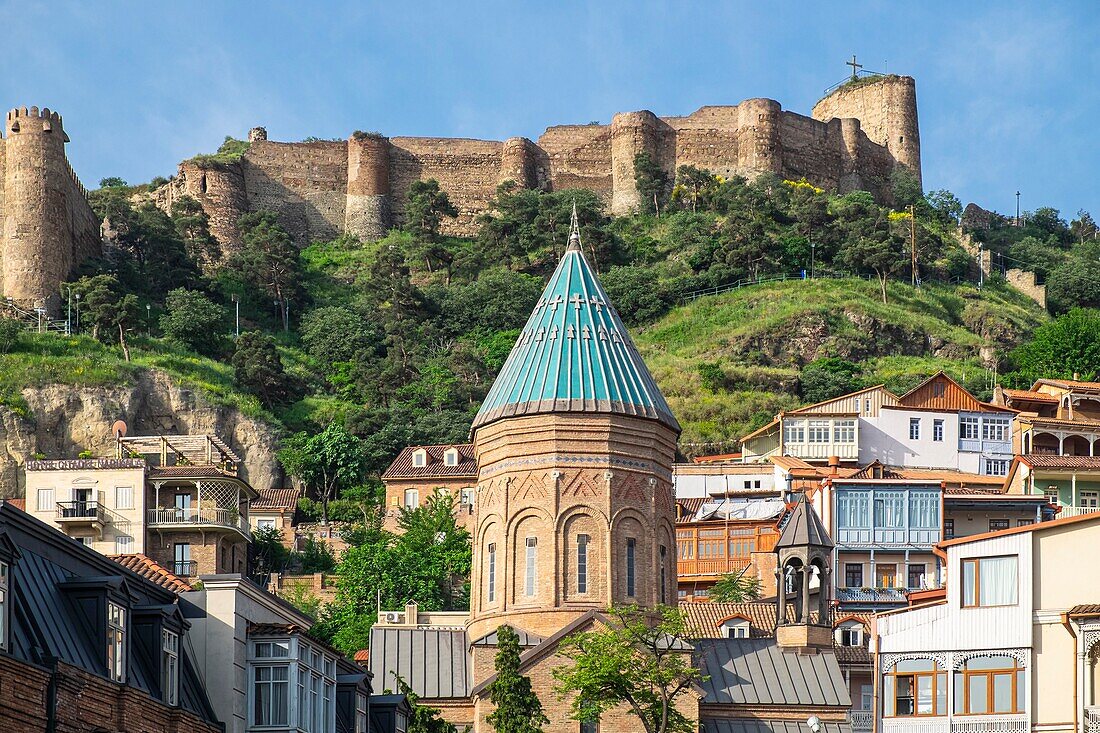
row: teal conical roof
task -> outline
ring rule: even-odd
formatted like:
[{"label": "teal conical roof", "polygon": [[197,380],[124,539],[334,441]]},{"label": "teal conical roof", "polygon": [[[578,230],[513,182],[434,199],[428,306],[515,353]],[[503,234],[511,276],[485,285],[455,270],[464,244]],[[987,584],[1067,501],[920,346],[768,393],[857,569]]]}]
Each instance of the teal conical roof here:
[{"label": "teal conical roof", "polygon": [[655,419],[679,432],[679,425],[591,267],[582,254],[575,212],[569,245],[473,422],[472,429],[512,416],[567,412],[612,413]]}]

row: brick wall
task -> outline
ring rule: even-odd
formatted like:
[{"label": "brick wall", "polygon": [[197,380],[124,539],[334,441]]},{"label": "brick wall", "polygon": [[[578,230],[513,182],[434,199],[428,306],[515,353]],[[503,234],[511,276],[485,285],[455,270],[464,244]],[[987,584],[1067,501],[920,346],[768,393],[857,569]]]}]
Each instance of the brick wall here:
[{"label": "brick wall", "polygon": [[189,543],[191,558],[196,564],[197,575],[246,572],[247,568],[247,543],[237,533],[206,531],[174,531],[159,532],[155,530],[149,530],[146,540],[146,554],[155,561],[169,570],[173,570],[175,558],[175,543]]},{"label": "brick wall", "polygon": [[[206,722],[186,711],[166,706],[137,689],[111,682],[64,663],[59,663],[57,675],[57,733],[86,733],[90,730],[123,731],[127,733],[220,733],[221,728]],[[6,733],[41,733],[47,726],[47,692],[50,674],[46,670],[0,654],[0,728]]]}]

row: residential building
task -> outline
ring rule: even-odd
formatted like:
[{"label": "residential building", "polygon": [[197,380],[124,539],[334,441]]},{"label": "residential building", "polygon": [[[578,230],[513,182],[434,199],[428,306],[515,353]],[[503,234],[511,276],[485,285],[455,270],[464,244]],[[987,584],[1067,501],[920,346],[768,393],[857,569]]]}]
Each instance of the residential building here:
[{"label": "residential building", "polygon": [[1013,463],[1006,481],[1009,493],[1043,496],[1058,509],[1059,516],[1063,517],[1100,512],[1100,457],[1061,455],[1038,453],[1032,453],[1017,457]]},{"label": "residential building", "polygon": [[285,733],[367,733],[371,687],[368,672],[307,632],[316,620],[239,574],[203,575],[201,589],[183,593],[180,602],[191,621],[197,671],[205,681],[212,706],[229,733],[256,731]]},{"label": "residential building", "polygon": [[26,465],[26,511],[104,555],[143,553],[181,577],[194,577],[202,573],[245,572],[250,538],[249,503],[259,495],[236,471],[241,459],[219,437],[207,435],[165,435],[159,436],[117,437],[115,458],[28,461]]},{"label": "residential building", "polygon": [[300,492],[297,488],[271,488],[269,489],[257,489],[258,497],[249,504],[248,519],[251,531],[268,528],[273,528],[281,532],[283,543],[288,549],[295,549],[294,521]]},{"label": "residential building", "polygon": [[676,499],[702,499],[730,497],[778,496],[774,468],[767,463],[745,463],[729,461],[706,461],[689,463],[674,463],[673,468],[673,480]]},{"label": "residential building", "polygon": [[456,516],[460,525],[472,530],[478,471],[478,467],[473,444],[457,444],[451,445],[411,446],[404,449],[382,475],[386,493],[385,527],[392,531],[398,530],[397,521],[401,509],[411,509],[424,505],[435,493],[444,492],[453,497],[456,505]]},{"label": "residential building", "polygon": [[1027,390],[997,388],[992,402],[1019,410],[1018,425],[1017,452],[1022,455],[1049,454],[1067,456],[1100,456],[1100,382],[1089,382],[1074,380],[1039,379]]},{"label": "residential building", "polygon": [[1081,562],[1082,549],[1100,544],[1100,514],[1089,514],[944,541],[937,550],[946,568],[946,587],[923,605],[878,615],[872,619],[872,649],[875,653],[879,698],[876,713],[880,733],[982,731],[1021,733],[1029,731],[1091,731],[1100,720],[1095,674],[1100,635],[1100,571],[1095,563]]},{"label": "residential building", "polygon": [[191,644],[192,626],[172,590],[112,561],[8,503],[0,501],[0,728],[7,733],[82,733],[107,730],[162,731],[166,733],[220,733],[221,728],[201,676],[195,672],[200,661]]}]

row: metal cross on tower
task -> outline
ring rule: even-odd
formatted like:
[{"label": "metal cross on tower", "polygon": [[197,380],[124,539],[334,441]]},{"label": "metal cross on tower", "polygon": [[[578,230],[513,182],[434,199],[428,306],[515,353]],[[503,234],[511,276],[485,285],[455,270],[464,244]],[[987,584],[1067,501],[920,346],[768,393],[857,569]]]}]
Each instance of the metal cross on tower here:
[{"label": "metal cross on tower", "polygon": [[856,56],[857,55],[853,54],[851,61],[845,63],[852,67],[852,81],[857,79],[858,70],[863,68],[863,65],[856,63]]}]

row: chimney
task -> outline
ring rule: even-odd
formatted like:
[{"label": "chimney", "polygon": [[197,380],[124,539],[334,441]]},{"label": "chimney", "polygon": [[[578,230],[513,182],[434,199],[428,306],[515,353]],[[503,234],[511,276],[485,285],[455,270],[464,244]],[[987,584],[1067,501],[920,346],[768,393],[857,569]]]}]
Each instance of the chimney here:
[{"label": "chimney", "polygon": [[828,465],[830,469],[830,476],[838,476],[839,457],[835,455],[828,456]]},{"label": "chimney", "polygon": [[1079,381],[1079,373],[1075,371],[1073,374],[1073,381]]}]

